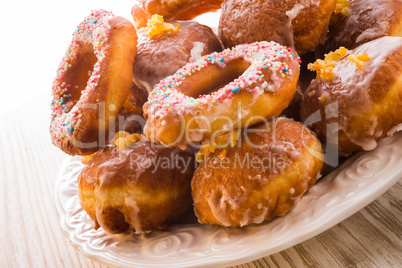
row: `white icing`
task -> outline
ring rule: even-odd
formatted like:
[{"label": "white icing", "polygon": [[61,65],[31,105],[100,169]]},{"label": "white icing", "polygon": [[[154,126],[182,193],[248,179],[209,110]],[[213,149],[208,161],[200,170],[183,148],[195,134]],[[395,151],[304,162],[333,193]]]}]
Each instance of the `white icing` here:
[{"label": "white icing", "polygon": [[286,15],[288,16],[291,21],[297,17],[302,9],[305,7],[299,3],[296,3],[291,10],[286,11]]},{"label": "white icing", "polygon": [[230,222],[227,218],[226,212],[226,208],[227,204],[221,200],[218,196],[219,192],[215,191],[211,195],[207,200],[208,203],[212,213],[215,218],[218,222],[224,226],[230,226]]},{"label": "white icing", "polygon": [[250,223],[260,224],[261,223],[264,221],[268,211],[268,208],[266,207],[264,207],[262,212],[259,216],[253,217]]},{"label": "white icing", "polygon": [[294,188],[290,188],[289,192],[290,194],[294,194],[295,193],[295,189]]},{"label": "white icing", "polygon": [[249,208],[243,213],[243,217],[239,222],[240,226],[242,227],[248,224],[250,220],[250,213],[249,215],[250,208]]},{"label": "white icing", "polygon": [[402,123],[399,124],[390,129],[387,133],[388,136],[391,136],[397,132],[402,131]]},{"label": "white icing", "polygon": [[181,0],[160,0],[160,1],[162,5],[173,6],[178,4],[182,2]]},{"label": "white icing", "polygon": [[205,45],[204,43],[200,42],[194,42],[194,45],[190,52],[191,54],[190,58],[189,58],[188,62],[193,62],[201,58],[203,54],[202,53],[204,49]]},{"label": "white icing", "polygon": [[126,195],[125,202],[126,206],[129,208],[128,211],[129,212],[128,215],[130,218],[129,222],[135,230],[135,233],[138,234],[143,233],[140,217],[139,216],[140,210],[135,201],[131,197],[127,197]]}]

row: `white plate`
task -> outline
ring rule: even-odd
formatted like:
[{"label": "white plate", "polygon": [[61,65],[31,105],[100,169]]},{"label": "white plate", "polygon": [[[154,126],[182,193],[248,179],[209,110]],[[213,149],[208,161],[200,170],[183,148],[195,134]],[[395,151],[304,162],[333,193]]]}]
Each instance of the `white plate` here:
[{"label": "white plate", "polygon": [[293,246],[319,234],[345,219],[364,207],[381,195],[402,177],[402,132],[398,134],[381,142],[375,150],[354,155],[312,187],[302,200],[298,204],[296,208],[283,217],[279,217],[267,223],[244,228],[226,228],[208,225],[194,224],[173,225],[167,230],[145,235],[125,235],[109,236],[101,228],[97,231],[93,230],[93,223],[79,205],[76,179],[83,166],[78,157],[66,157],[57,177],[55,196],[56,207],[60,216],[62,229],[67,234],[73,245],[80,249],[83,253],[97,260],[113,265],[125,267],[176,267],[229,266],[243,263],[272,254]]}]

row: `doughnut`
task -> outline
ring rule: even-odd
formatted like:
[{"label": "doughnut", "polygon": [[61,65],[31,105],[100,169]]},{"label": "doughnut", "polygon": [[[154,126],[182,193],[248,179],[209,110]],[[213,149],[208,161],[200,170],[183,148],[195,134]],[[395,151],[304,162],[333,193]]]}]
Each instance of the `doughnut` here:
[{"label": "doughnut", "polygon": [[50,129],[52,142],[64,152],[71,155],[84,155],[91,154],[97,151],[104,141],[103,137],[107,135],[109,117],[115,117],[121,109],[129,92],[132,81],[132,67],[136,50],[136,31],[132,23],[122,17],[116,17],[110,12],[102,10],[92,11],[73,33],[73,38],[59,66],[56,77],[52,86],[52,92],[53,98],[51,106],[52,111]]},{"label": "doughnut", "polygon": [[320,172],[323,166],[323,150],[321,144],[312,131],[301,124],[292,120],[284,118],[277,118],[272,121],[245,129],[234,144],[226,147],[220,147],[205,157],[196,170],[191,182],[192,196],[194,203],[194,210],[199,222],[230,227],[240,227],[255,223],[259,224],[276,216],[283,216],[296,205],[303,195],[316,181],[320,176]]},{"label": "doughnut", "polygon": [[336,0],[319,1],[315,0],[303,0],[272,1],[250,0],[225,0],[222,4],[222,11],[219,23],[219,36],[226,47],[232,47],[239,44],[255,42],[256,41],[274,41],[293,48],[301,55],[309,51],[313,51],[319,44],[323,44],[325,41],[329,23],[336,4]]},{"label": "doughnut", "polygon": [[108,137],[113,138],[119,131],[123,131],[127,132],[131,134],[136,133],[143,133],[143,127],[145,124],[145,120],[142,114],[142,107],[147,99],[148,93],[143,90],[138,88],[133,82],[125,102],[122,109],[116,117],[110,118],[109,127]]},{"label": "doughnut", "polygon": [[[215,52],[220,52],[223,48],[219,40],[213,32],[211,28],[194,21],[177,21],[178,29],[176,33],[150,38],[149,32],[139,31],[138,36],[138,42],[137,47],[138,51],[135,57],[135,63],[133,67],[133,79],[136,85],[150,92],[157,83],[164,78],[175,73],[179,69],[189,62],[197,60],[202,56]],[[153,33],[158,32],[158,28],[151,21],[150,25],[153,29]],[[163,18],[159,16],[162,21],[163,23]],[[157,16],[153,16],[155,19]]]},{"label": "doughnut", "polygon": [[[313,80],[304,94],[301,111],[301,117],[303,121],[310,125],[324,143],[333,146],[338,146],[338,150],[341,155],[348,155],[359,150],[371,150],[375,148],[379,140],[389,136],[395,132],[402,129],[402,37],[390,37],[386,36],[366,43],[352,50],[343,48],[327,55],[324,61],[320,60],[310,66],[311,69],[317,70],[319,76]],[[335,123],[335,127],[329,127]]]},{"label": "doughnut", "polygon": [[132,9],[131,13],[134,19],[134,23],[137,29],[147,26],[147,20],[151,18],[151,16],[155,14],[162,15],[167,21],[178,20],[190,20],[201,14],[208,12],[215,11],[221,8],[222,0],[194,0],[184,1],[172,0],[168,1],[164,0],[136,0]]},{"label": "doughnut", "polygon": [[163,229],[192,207],[190,183],[195,168],[194,153],[187,150],[184,151],[174,147],[169,148],[159,145],[153,144],[142,135],[125,133],[119,132],[112,146],[107,146],[99,150],[82,170],[78,177],[78,194],[81,206],[95,223],[95,229],[102,227],[104,231],[110,234],[124,233],[130,231],[141,233]]},{"label": "doughnut", "polygon": [[400,0],[350,0],[350,5],[348,6],[349,14],[337,16],[337,20],[331,24],[329,31],[327,44],[328,50],[334,50],[342,46],[351,49],[358,47],[358,46],[367,42],[383,36],[402,36],[402,4]]},{"label": "doughnut", "polygon": [[129,92],[129,93],[125,102],[123,106],[124,110],[131,111],[136,114],[142,115],[142,107],[146,101],[148,97],[148,92],[145,90],[139,87],[134,83],[133,82]]},{"label": "doughnut", "polygon": [[204,142],[210,140],[213,135],[226,133],[235,128],[260,122],[267,118],[277,116],[287,107],[295,92],[299,74],[299,58],[293,50],[282,46],[274,42],[258,42],[251,44],[240,45],[230,50],[228,49],[220,53],[213,53],[203,57],[196,62],[187,64],[173,75],[168,77],[155,86],[143,108],[146,121],[144,132],[150,140],[169,146],[175,145],[184,148],[188,144],[194,142]]}]

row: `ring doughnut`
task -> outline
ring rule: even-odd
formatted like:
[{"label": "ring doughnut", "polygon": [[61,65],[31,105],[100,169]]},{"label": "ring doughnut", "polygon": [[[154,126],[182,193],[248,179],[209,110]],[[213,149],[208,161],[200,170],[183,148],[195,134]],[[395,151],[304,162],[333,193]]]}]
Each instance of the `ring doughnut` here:
[{"label": "ring doughnut", "polygon": [[147,20],[151,18],[151,16],[156,14],[161,15],[168,21],[177,20],[190,20],[201,14],[217,10],[221,8],[221,4],[223,0],[195,0],[181,1],[149,0],[136,0],[131,12],[134,20],[134,23],[137,29],[147,26]]},{"label": "ring doughnut", "polygon": [[[359,150],[371,150],[375,148],[378,141],[389,136],[398,131],[402,130],[402,37],[391,37],[387,36],[376,39],[349,51],[344,48],[326,56],[325,61],[316,61],[324,68],[317,70],[320,76],[313,80],[304,94],[301,111],[301,119],[315,131],[320,139],[328,145],[336,146],[341,155],[348,155]],[[340,59],[334,62],[335,66],[328,66],[332,73],[325,72],[327,61],[334,55],[339,55]],[[316,115],[319,120],[314,119]],[[316,63],[312,66],[320,65]]]},{"label": "ring doughnut", "polygon": [[[323,151],[321,144],[312,131],[300,123],[284,118],[277,118],[268,123],[255,126],[244,130],[232,147],[215,149],[213,153],[209,154],[196,170],[191,183],[194,209],[200,223],[215,224],[230,227],[240,227],[269,220],[276,216],[283,216],[296,205],[303,195],[318,179],[323,165],[322,157]],[[226,153],[221,156],[224,149]]]},{"label": "ring doughnut", "polygon": [[210,140],[212,135],[216,135],[218,131],[229,132],[235,128],[260,122],[266,118],[277,116],[287,107],[295,92],[299,74],[299,58],[293,50],[282,46],[274,42],[261,42],[257,43],[240,45],[230,50],[228,49],[220,53],[213,53],[183,67],[173,75],[161,81],[150,94],[143,108],[146,121],[144,132],[150,140],[159,142],[167,146],[172,145],[184,147],[191,142],[204,142]]},{"label": "ring doughnut", "polygon": [[102,144],[101,136],[107,135],[108,123],[109,118],[116,116],[121,109],[128,94],[132,83],[132,67],[136,51],[137,38],[136,31],[131,22],[121,17],[116,17],[110,12],[102,10],[92,12],[77,28],[73,34],[73,38],[59,66],[52,88],[53,99],[51,107],[52,111],[50,130],[52,142],[67,154],[74,155],[83,155],[95,153]]},{"label": "ring doughnut", "polygon": [[320,44],[324,44],[326,37],[331,16],[335,8],[336,0],[323,0],[319,1],[313,0],[263,1],[259,0],[225,0],[222,4],[222,11],[219,23],[219,36],[226,47],[232,47],[239,44],[249,43],[257,41],[274,41],[293,48],[301,55],[313,50]]}]

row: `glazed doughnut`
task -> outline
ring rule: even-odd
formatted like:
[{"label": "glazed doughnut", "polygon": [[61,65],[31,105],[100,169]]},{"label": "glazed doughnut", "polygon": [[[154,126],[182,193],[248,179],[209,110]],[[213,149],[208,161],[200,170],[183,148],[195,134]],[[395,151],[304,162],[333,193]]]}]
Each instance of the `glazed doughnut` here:
[{"label": "glazed doughnut", "polygon": [[[312,124],[312,128],[322,140],[327,139],[327,144],[338,145],[340,154],[347,155],[360,150],[370,150],[375,148],[378,140],[391,135],[395,132],[402,129],[402,37],[382,37],[364,44],[350,51],[344,48],[337,51],[338,61],[328,61],[334,54],[327,55],[325,61],[317,61],[312,68],[322,63],[321,69],[318,69],[319,78],[313,80],[304,95],[301,112],[302,120]],[[338,124],[337,128],[327,133],[327,128],[334,123]],[[318,116],[320,120],[315,120],[314,116]]]},{"label": "glazed doughnut", "polygon": [[136,50],[136,31],[132,23],[122,17],[115,17],[112,13],[101,10],[92,12],[77,28],[73,35],[73,39],[65,55],[60,64],[52,87],[53,99],[51,107],[52,111],[50,130],[52,142],[67,154],[76,155],[93,154],[102,144],[103,136],[107,135],[109,117],[115,117],[121,109],[128,94],[132,81],[132,67]]},{"label": "glazed doughnut", "polygon": [[146,121],[144,132],[150,140],[159,142],[167,146],[172,145],[183,147],[192,142],[204,142],[210,140],[211,136],[229,132],[233,129],[260,122],[267,118],[277,116],[287,107],[295,92],[299,74],[299,58],[292,49],[288,49],[274,42],[261,42],[257,43],[240,45],[230,50],[228,49],[220,53],[212,53],[193,63],[188,64],[171,76],[161,81],[150,94],[143,108]]},{"label": "glazed doughnut", "polygon": [[221,4],[223,0],[191,0],[187,1],[167,0],[136,0],[132,9],[131,13],[133,17],[135,25],[137,29],[147,26],[147,20],[151,18],[151,16],[155,14],[162,15],[167,21],[178,20],[190,20],[201,14],[217,10],[221,8]]},{"label": "glazed doughnut", "polygon": [[[140,87],[150,92],[157,83],[164,78],[175,73],[179,69],[189,62],[192,62],[207,54],[214,52],[220,52],[223,48],[221,43],[211,29],[194,21],[177,21],[178,31],[174,33],[152,38],[148,36],[147,32],[143,31],[139,31],[137,48],[138,50],[133,68],[133,78],[135,83]],[[155,30],[155,25],[151,25]]]},{"label": "glazed doughnut", "polygon": [[398,36],[402,37],[402,4],[401,0],[349,0],[350,4],[347,8],[351,11],[346,15],[337,17],[337,21],[330,26],[327,45],[328,50],[334,50],[342,46],[351,49],[358,47],[358,46],[367,42],[383,36]]},{"label": "glazed doughnut", "polygon": [[[206,158],[195,171],[191,184],[194,209],[200,223],[215,224],[230,227],[240,227],[269,220],[276,216],[283,216],[296,205],[303,195],[318,179],[323,165],[322,159],[323,151],[321,144],[312,131],[301,124],[289,119],[277,118],[266,124],[261,124],[250,129],[245,129],[235,144],[225,148],[217,149]],[[222,157],[222,150],[227,151]]]},{"label": "glazed doughnut", "polygon": [[99,150],[84,168],[78,178],[78,194],[81,205],[95,223],[95,229],[101,227],[108,233],[112,234],[123,233],[131,230],[137,233],[148,232],[165,228],[192,206],[190,183],[194,169],[194,154],[188,150],[184,151],[173,147],[169,148],[151,143],[142,135],[131,135],[119,133],[114,143],[117,146],[108,146]]},{"label": "glazed doughnut", "polygon": [[222,11],[219,23],[219,36],[226,47],[232,47],[239,44],[255,42],[256,41],[274,41],[293,48],[301,55],[309,51],[313,51],[319,44],[323,44],[325,41],[329,23],[336,4],[336,0],[297,0],[275,1],[245,0],[236,1],[234,0],[225,0],[222,4]]}]

